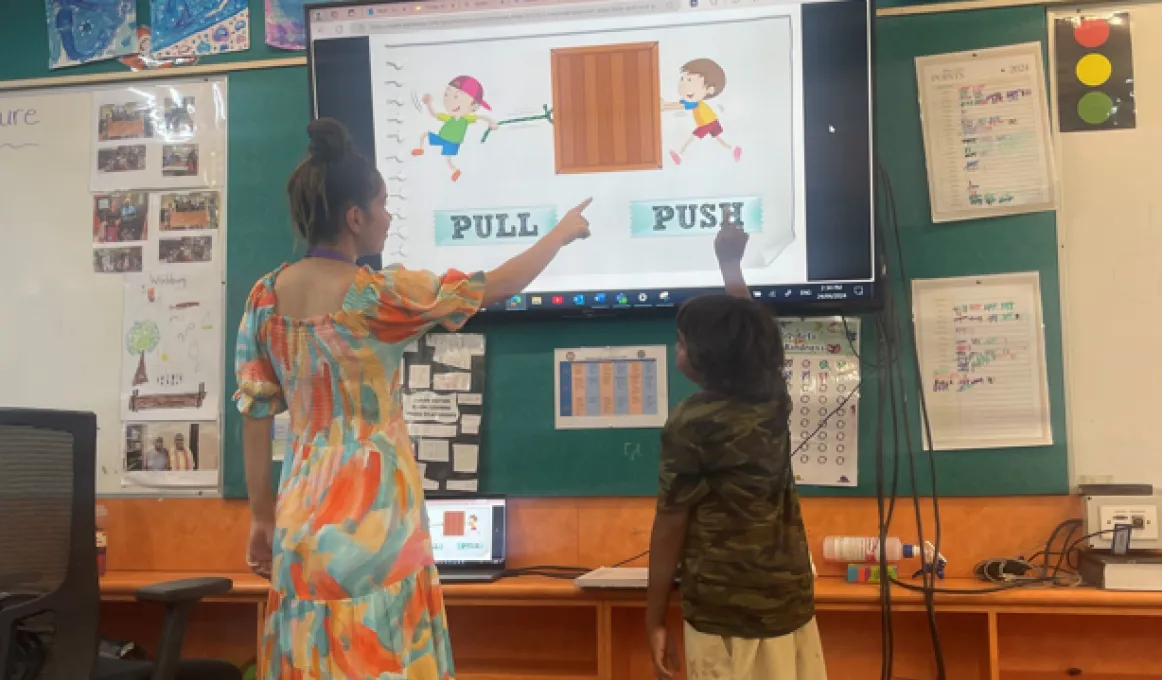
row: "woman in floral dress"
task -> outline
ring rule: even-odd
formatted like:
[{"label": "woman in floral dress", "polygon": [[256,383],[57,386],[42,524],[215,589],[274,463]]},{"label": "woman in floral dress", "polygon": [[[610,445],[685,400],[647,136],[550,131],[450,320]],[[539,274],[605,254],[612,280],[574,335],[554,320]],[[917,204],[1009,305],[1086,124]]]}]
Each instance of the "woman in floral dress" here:
[{"label": "woman in floral dress", "polygon": [[[379,272],[354,264],[358,257],[382,251],[391,220],[386,208],[386,185],[373,164],[355,152],[345,129],[335,121],[323,118],[309,125],[309,155],[292,174],[287,186],[295,228],[311,247],[306,258],[261,277],[249,296],[236,345],[237,403],[242,414],[247,485],[253,518],[247,558],[252,569],[273,582],[259,677],[266,679],[386,678],[393,680],[454,680],[454,670],[441,593],[430,545],[422,488],[399,399],[401,358],[407,344],[437,326],[456,331],[482,306],[507,299],[523,290],[569,242],[589,236],[583,202],[526,251],[488,273],[467,274],[452,270],[440,275],[394,266]],[[286,410],[290,415],[290,438],[276,500],[271,479],[272,417]]]}]

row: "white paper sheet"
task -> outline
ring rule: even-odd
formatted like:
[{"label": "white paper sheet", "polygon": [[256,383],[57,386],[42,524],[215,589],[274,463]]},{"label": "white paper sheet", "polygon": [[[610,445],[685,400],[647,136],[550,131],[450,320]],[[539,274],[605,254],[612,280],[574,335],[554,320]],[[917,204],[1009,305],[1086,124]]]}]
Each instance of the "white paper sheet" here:
[{"label": "white paper sheet", "polygon": [[220,274],[212,269],[200,269],[182,273],[149,273],[126,275],[121,358],[122,419],[128,421],[195,420],[216,420],[220,415],[221,398],[222,346],[224,339],[222,303],[223,287]]},{"label": "white paper sheet", "polygon": [[426,337],[428,345],[438,350],[466,350],[471,356],[483,356],[485,351],[485,337],[480,334],[431,334]]},{"label": "white paper sheet", "polygon": [[915,58],[933,223],[1051,210],[1055,207],[1053,159],[1041,43],[1035,42],[1002,47]]},{"label": "white paper sheet", "polygon": [[480,415],[466,413],[461,415],[461,433],[468,435],[475,435],[479,434],[480,426],[482,419]]},{"label": "white paper sheet", "polygon": [[454,471],[458,473],[477,473],[479,465],[479,447],[474,444],[453,444],[453,457]]},{"label": "white paper sheet", "polygon": [[475,393],[471,393],[469,394],[457,394],[457,400],[458,404],[465,405],[482,405],[483,399],[481,394]]},{"label": "white paper sheet", "polygon": [[416,437],[454,438],[457,434],[457,429],[455,425],[448,425],[421,423],[409,423],[408,428],[409,436]]},{"label": "white paper sheet", "polygon": [[472,492],[476,492],[478,489],[478,480],[448,480],[446,483],[446,487],[449,491]]},{"label": "white paper sheet", "polygon": [[789,421],[793,467],[797,482],[802,485],[853,487],[858,484],[858,436],[861,371],[857,357],[860,325],[858,320],[831,317],[812,319],[780,319],[785,359],[783,375],[787,382],[792,407]]},{"label": "white paper sheet", "polygon": [[932,434],[932,448],[938,450],[1039,446],[1052,444],[1045,356],[1041,296],[1038,272],[1001,275],[920,280],[913,281],[913,309],[923,382]]},{"label": "white paper sheet", "polygon": [[458,408],[454,394],[439,394],[431,392],[418,392],[404,395],[404,405],[405,419],[409,422],[433,421],[455,423],[459,416]]},{"label": "white paper sheet", "polygon": [[429,462],[449,462],[450,450],[449,441],[444,439],[420,439],[419,442],[417,456],[418,460]]},{"label": "white paper sheet", "polygon": [[285,412],[275,416],[272,420],[272,460],[279,461],[284,460],[290,439],[290,420],[289,413]]},{"label": "white paper sheet", "polygon": [[407,376],[408,374],[407,384],[409,388],[414,389],[426,390],[431,388],[431,373],[430,366],[425,364],[415,364],[407,366]]},{"label": "white paper sheet", "polygon": [[468,350],[464,348],[450,348],[442,346],[437,346],[433,356],[434,361],[449,366],[466,371],[471,370],[471,364],[472,356]]},{"label": "white paper sheet", "polygon": [[465,372],[450,372],[446,373],[438,373],[432,376],[432,389],[443,391],[467,391],[471,389],[471,380],[472,374]]}]

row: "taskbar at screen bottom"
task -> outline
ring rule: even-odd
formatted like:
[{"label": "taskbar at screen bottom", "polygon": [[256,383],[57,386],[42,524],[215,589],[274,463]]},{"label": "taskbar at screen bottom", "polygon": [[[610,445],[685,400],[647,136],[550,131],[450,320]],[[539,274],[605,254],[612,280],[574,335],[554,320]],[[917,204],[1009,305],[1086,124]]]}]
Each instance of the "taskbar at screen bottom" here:
[{"label": "taskbar at screen bottom", "polygon": [[[481,312],[563,311],[592,312],[643,309],[662,309],[675,307],[694,297],[707,294],[723,294],[723,288],[665,290],[661,289],[567,292],[533,292],[519,294],[505,301],[482,308]],[[751,286],[750,291],[755,299],[765,302],[802,307],[836,307],[867,304],[875,299],[874,284],[870,282],[858,283],[814,283],[787,285]]]}]

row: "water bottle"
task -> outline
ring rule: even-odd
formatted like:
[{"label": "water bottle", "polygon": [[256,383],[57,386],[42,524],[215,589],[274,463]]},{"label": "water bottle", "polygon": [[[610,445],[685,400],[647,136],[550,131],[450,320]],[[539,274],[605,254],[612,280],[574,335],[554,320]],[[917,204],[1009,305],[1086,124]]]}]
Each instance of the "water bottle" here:
[{"label": "water bottle", "polygon": [[[863,537],[831,536],[824,539],[824,558],[829,561],[853,564],[858,563],[879,563],[880,542],[877,537]],[[891,537],[885,539],[884,546],[887,561],[892,562],[899,561],[905,557],[905,547],[899,538]]]}]

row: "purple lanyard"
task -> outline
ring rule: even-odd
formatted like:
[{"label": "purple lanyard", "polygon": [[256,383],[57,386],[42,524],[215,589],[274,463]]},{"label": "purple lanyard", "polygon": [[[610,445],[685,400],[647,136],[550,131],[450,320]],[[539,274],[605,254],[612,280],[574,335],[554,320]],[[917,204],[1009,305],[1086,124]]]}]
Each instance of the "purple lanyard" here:
[{"label": "purple lanyard", "polygon": [[306,257],[310,257],[327,259],[344,262],[353,263],[353,259],[345,254],[335,250],[324,248],[312,248],[307,251]]}]

